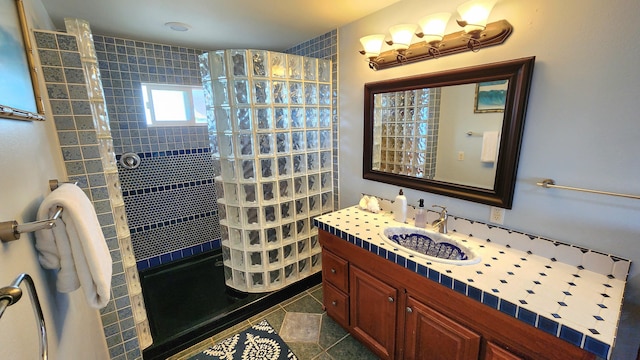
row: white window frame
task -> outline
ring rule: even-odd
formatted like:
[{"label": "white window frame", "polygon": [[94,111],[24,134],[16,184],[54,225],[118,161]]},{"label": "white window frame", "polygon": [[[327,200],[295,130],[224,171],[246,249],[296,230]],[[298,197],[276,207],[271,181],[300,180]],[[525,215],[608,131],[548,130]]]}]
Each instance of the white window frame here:
[{"label": "white window frame", "polygon": [[[197,86],[165,84],[151,83],[142,83],[141,87],[143,94],[143,99],[147,126],[151,127],[166,126],[206,126],[208,122],[196,122],[194,101],[193,96],[193,91],[196,90],[202,91],[202,87]],[[154,111],[152,91],[159,90],[181,91],[183,94],[184,103],[187,120],[156,120],[156,115]]]}]

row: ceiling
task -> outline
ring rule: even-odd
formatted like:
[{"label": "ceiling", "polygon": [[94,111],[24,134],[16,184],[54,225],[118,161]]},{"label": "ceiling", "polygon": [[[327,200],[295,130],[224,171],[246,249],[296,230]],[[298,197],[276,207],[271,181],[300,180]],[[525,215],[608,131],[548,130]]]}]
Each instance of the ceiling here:
[{"label": "ceiling", "polygon": [[[84,19],[89,22],[93,33],[102,35],[210,50],[236,48],[254,48],[281,51],[325,33],[375,12],[401,0],[179,0],[42,0],[47,11],[58,29],[64,29],[64,17]],[[189,24],[192,28],[185,32],[174,31],[163,24],[169,22],[180,22]]]}]

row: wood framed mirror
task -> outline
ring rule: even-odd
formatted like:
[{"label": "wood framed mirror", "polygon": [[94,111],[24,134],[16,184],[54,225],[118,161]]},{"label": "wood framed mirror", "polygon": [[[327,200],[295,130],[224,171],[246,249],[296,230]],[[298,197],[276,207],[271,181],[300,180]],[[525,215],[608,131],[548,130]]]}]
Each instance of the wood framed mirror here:
[{"label": "wood framed mirror", "polygon": [[511,209],[527,104],[535,57],[518,59],[410,77],[367,83],[364,87],[364,139],[363,178],[505,208]]}]

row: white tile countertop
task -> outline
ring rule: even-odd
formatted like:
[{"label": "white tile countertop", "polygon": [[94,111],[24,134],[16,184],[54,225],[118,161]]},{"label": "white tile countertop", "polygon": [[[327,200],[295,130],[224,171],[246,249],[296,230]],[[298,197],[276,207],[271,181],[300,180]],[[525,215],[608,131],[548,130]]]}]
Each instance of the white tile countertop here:
[{"label": "white tile countertop", "polygon": [[[563,243],[460,218],[449,216],[449,235],[483,258],[478,264],[461,266],[420,260],[401,248],[382,241],[381,230],[389,226],[413,226],[412,218],[405,224],[396,222],[390,212],[385,211],[375,214],[355,206],[316,217],[314,221],[317,227],[476,300],[608,360],[614,345],[630,261],[618,257]],[[429,223],[437,218],[437,214],[429,212]]]}]

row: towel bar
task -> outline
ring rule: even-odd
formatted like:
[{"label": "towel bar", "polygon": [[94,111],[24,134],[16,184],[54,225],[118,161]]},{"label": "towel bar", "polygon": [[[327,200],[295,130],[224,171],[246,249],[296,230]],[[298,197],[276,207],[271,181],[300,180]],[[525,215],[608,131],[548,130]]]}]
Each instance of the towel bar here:
[{"label": "towel bar", "polygon": [[[59,217],[63,211],[63,207],[58,207],[53,217],[49,219],[27,223],[20,225],[14,220],[10,221],[0,222],[0,239],[3,243],[20,239],[20,233],[26,233],[44,229],[50,229],[55,226],[55,222]],[[57,179],[49,180],[49,186],[52,192],[57,189],[60,183]],[[61,182],[64,183],[71,183],[77,186],[77,182]]]},{"label": "towel bar", "polygon": [[554,179],[545,179],[542,181],[537,183],[537,185],[546,188],[555,188],[569,190],[585,192],[599,194],[614,196],[630,198],[636,199],[640,199],[640,196],[620,193],[588,189],[558,185],[556,185]]},{"label": "towel bar", "polygon": [[59,217],[63,211],[63,207],[58,207],[53,217],[49,219],[22,224],[18,224],[16,220],[0,222],[0,239],[3,243],[20,239],[20,234],[25,233],[32,232],[43,229],[50,229],[55,226],[55,222]]}]

